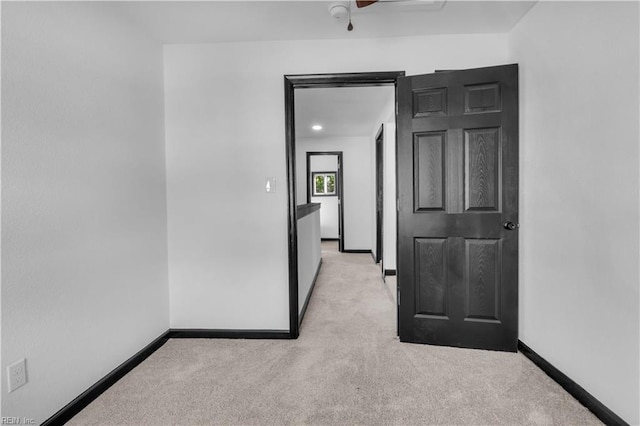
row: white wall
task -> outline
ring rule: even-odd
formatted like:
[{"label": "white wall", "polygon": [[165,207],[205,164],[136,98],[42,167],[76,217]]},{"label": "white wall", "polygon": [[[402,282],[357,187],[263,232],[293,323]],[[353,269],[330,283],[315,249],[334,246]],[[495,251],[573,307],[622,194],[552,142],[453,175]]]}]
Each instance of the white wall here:
[{"label": "white wall", "polygon": [[[371,131],[370,139],[371,141],[371,178],[373,185],[371,199],[371,206],[372,226],[371,230],[372,252],[373,256],[377,258],[377,218],[376,157],[376,136],[383,125],[382,142],[383,168],[382,188],[383,190],[382,250],[383,258],[380,264],[382,268],[391,269],[384,266],[385,262],[389,267],[389,263],[384,258],[393,258],[393,265],[395,265],[396,241],[395,208],[393,213],[386,211],[390,200],[386,198],[390,196],[394,206],[395,206],[395,147],[391,153],[388,152],[388,144],[391,143],[395,144],[395,86],[381,86],[379,90],[384,90],[388,92],[388,98],[386,103],[380,111],[377,123]],[[386,214],[391,214],[394,219],[393,225],[393,229],[389,229],[389,221]],[[386,128],[391,122],[394,127],[394,134],[391,136]],[[388,193],[387,187],[390,181],[394,186],[394,190],[392,194]],[[389,165],[386,163],[393,163],[393,176],[389,175]],[[390,241],[394,242],[393,248],[386,252]]]},{"label": "white wall", "polygon": [[384,185],[383,189],[384,193],[383,220],[383,259],[382,264],[384,270],[396,270],[397,255],[396,248],[397,235],[396,210],[396,138],[396,126],[395,121],[384,123],[384,143],[385,161],[383,165],[384,171]]},{"label": "white wall", "polygon": [[298,311],[301,312],[310,291],[321,260],[320,212],[320,209],[298,220],[298,233],[297,237],[298,251]]},{"label": "white wall", "polygon": [[[26,417],[42,422],[169,328],[166,235],[166,208],[164,154],[162,49],[126,22],[116,4],[15,2],[2,4],[2,415]],[[29,383],[7,395],[6,365],[25,356]]]},{"label": "white wall", "polygon": [[[338,197],[337,196],[311,196],[311,202],[321,204],[320,215],[321,238],[339,238],[339,208]],[[310,169],[308,173],[300,175],[297,174],[297,181],[298,187],[306,188],[306,192],[310,191],[307,185],[307,177],[310,177],[312,172],[324,172],[331,171],[336,172],[336,178],[338,178],[337,168],[338,164],[338,155],[315,155],[310,157]],[[300,198],[301,201],[307,199],[305,194],[305,198]]]},{"label": "white wall", "polygon": [[520,63],[521,184],[520,189],[520,339],[632,425],[640,423],[639,402],[639,209],[638,46],[638,6],[637,2],[617,3],[610,2],[564,3],[539,2],[509,34],[511,61]]},{"label": "white wall", "polygon": [[[169,269],[172,327],[288,329],[287,207],[283,75],[290,74],[404,70],[409,74],[432,72],[436,68],[458,68],[502,64],[507,60],[507,36],[474,34],[377,39],[362,39],[248,42],[165,46],[165,83],[168,201]],[[264,194],[265,176],[275,176],[279,182],[276,194]],[[249,258],[252,268],[245,266]]]},{"label": "white wall", "polygon": [[[343,151],[342,173],[343,177],[343,194],[344,238],[343,242],[345,250],[370,250],[372,245],[371,236],[371,198],[374,185],[370,178],[371,172],[371,165],[370,161],[371,153],[370,141],[368,137],[337,137],[329,138],[297,139],[296,144],[296,168],[304,174],[304,161],[299,161],[306,158],[306,152],[321,151]],[[325,197],[312,197],[313,202]]]}]

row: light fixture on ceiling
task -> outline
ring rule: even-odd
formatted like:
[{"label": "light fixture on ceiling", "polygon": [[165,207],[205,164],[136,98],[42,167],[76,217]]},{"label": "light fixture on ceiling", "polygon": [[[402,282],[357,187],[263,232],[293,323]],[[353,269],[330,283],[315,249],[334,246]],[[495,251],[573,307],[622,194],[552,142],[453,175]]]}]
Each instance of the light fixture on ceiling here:
[{"label": "light fixture on ceiling", "polygon": [[343,21],[348,19],[348,25],[347,27],[348,31],[353,31],[353,26],[351,20],[351,1],[340,1],[338,2],[334,2],[329,4],[329,12],[332,17],[338,21]]},{"label": "light fixture on ceiling", "polygon": [[329,12],[331,16],[335,19],[339,21],[343,21],[348,17],[349,13],[349,3],[345,1],[338,2],[334,2],[329,5]]},{"label": "light fixture on ceiling", "polygon": [[319,131],[323,129],[322,125],[316,124],[312,126],[312,130],[317,131]]}]

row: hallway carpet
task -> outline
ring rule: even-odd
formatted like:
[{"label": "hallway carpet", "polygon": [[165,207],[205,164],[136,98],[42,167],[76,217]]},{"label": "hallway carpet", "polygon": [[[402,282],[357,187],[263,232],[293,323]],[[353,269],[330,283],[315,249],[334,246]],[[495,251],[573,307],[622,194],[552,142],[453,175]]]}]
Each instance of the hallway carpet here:
[{"label": "hallway carpet", "polygon": [[323,264],[298,340],[172,339],[70,421],[70,425],[270,425],[293,424],[339,425],[346,424],[379,425],[526,425],[580,425],[601,424],[593,415],[521,354],[503,353],[400,343],[396,336],[396,312],[392,293],[380,277],[379,268],[368,254],[339,254],[330,244],[323,244]]}]

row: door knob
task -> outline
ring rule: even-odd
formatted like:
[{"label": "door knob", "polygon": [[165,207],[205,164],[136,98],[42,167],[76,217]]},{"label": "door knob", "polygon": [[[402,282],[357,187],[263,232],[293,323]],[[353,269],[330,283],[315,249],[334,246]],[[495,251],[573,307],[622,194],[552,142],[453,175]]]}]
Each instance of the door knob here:
[{"label": "door knob", "polygon": [[512,222],[508,221],[506,222],[504,222],[503,227],[508,230],[513,230],[517,228],[519,228],[519,224],[516,224]]}]

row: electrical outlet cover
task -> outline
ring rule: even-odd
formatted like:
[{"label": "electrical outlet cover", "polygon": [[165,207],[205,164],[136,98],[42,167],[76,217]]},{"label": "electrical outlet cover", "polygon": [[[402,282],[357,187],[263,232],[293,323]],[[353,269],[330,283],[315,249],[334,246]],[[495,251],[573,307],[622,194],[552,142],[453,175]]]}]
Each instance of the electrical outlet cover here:
[{"label": "electrical outlet cover", "polygon": [[8,392],[12,392],[27,383],[26,368],[26,360],[23,358],[7,366],[8,380]]}]

